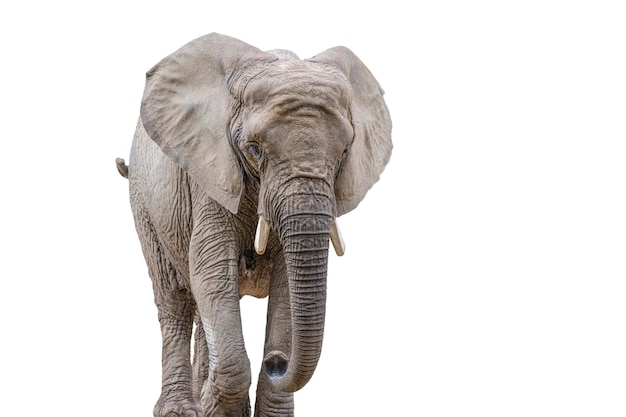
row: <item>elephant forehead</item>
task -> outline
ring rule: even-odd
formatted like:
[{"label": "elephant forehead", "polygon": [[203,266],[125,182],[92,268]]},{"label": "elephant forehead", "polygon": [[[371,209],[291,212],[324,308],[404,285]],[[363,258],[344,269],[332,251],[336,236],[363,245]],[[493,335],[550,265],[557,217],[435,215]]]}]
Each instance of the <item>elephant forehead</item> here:
[{"label": "elephant forehead", "polygon": [[251,80],[245,90],[244,103],[250,106],[269,106],[288,109],[307,106],[337,109],[342,108],[347,109],[350,96],[349,85],[340,74],[329,70],[321,65],[303,61],[273,64]]}]

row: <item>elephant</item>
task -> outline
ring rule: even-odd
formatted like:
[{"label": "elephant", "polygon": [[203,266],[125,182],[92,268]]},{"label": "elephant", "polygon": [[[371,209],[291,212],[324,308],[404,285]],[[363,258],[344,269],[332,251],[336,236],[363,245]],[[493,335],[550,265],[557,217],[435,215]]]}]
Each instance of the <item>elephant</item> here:
[{"label": "elephant", "polygon": [[251,416],[249,393],[251,382],[250,363],[244,346],[239,301],[245,295],[268,298],[263,361],[256,391],[254,416],[293,416],[293,394],[309,381],[320,358],[325,322],[328,254],[331,243],[340,256],[345,248],[335,219],[355,208],[382,173],[392,154],[391,119],[380,85],[359,58],[346,47],[333,47],[305,61],[287,50],[264,51],[231,37],[211,32],[188,43],[149,69],[128,164],[121,157],[116,160],[118,171],[128,179],[131,211],[152,284],[162,336],[162,391],[154,409],[154,416]]}]

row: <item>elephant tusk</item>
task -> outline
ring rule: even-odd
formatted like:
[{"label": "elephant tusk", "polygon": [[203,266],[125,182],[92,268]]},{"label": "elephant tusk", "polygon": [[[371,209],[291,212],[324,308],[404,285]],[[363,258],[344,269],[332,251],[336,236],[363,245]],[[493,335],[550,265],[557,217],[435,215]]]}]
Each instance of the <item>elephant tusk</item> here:
[{"label": "elephant tusk", "polygon": [[261,255],[265,252],[269,235],[270,229],[270,222],[261,216],[260,216],[256,231],[255,239],[254,244],[257,254]]},{"label": "elephant tusk", "polygon": [[345,252],[345,244],[342,237],[341,233],[338,227],[336,219],[331,226],[330,237],[332,243],[336,253],[339,256],[343,256]]}]

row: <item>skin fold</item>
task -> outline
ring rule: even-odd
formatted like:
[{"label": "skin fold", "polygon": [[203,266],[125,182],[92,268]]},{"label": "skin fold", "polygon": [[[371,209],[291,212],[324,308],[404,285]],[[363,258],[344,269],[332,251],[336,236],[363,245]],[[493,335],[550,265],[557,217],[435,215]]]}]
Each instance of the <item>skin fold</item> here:
[{"label": "skin fold", "polygon": [[[129,180],[130,201],[137,231],[152,282],[162,334],[162,393],[154,409],[154,416],[250,416],[251,410],[248,394],[252,373],[243,340],[239,303],[241,296],[269,297],[263,364],[256,392],[254,416],[293,416],[293,393],[303,387],[313,374],[321,353],[324,330],[329,239],[333,230],[333,245],[341,250],[335,218],[355,208],[379,177],[391,155],[391,120],[379,85],[364,64],[346,47],[334,47],[306,61],[284,50],[265,52],[232,38],[214,33],[194,40],[161,61],[149,71],[128,165],[121,159],[116,160],[119,172]],[[255,232],[260,219],[266,233],[262,251],[255,247]],[[195,337],[193,356],[190,340]]]}]

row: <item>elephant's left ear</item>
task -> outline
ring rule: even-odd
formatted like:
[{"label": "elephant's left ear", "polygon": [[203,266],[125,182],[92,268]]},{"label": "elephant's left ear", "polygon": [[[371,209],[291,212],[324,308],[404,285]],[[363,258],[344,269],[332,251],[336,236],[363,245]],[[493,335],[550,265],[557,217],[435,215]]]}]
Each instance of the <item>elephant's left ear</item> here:
[{"label": "elephant's left ear", "polygon": [[379,178],[390,158],[392,149],[391,132],[392,124],[389,112],[383,97],[384,92],[369,70],[353,52],[344,47],[335,47],[322,52],[309,60],[332,65],[344,73],[352,89],[352,97],[350,109],[354,131],[354,140],[344,163],[335,184],[338,216],[347,213],[356,207],[364,197],[367,192]]}]

